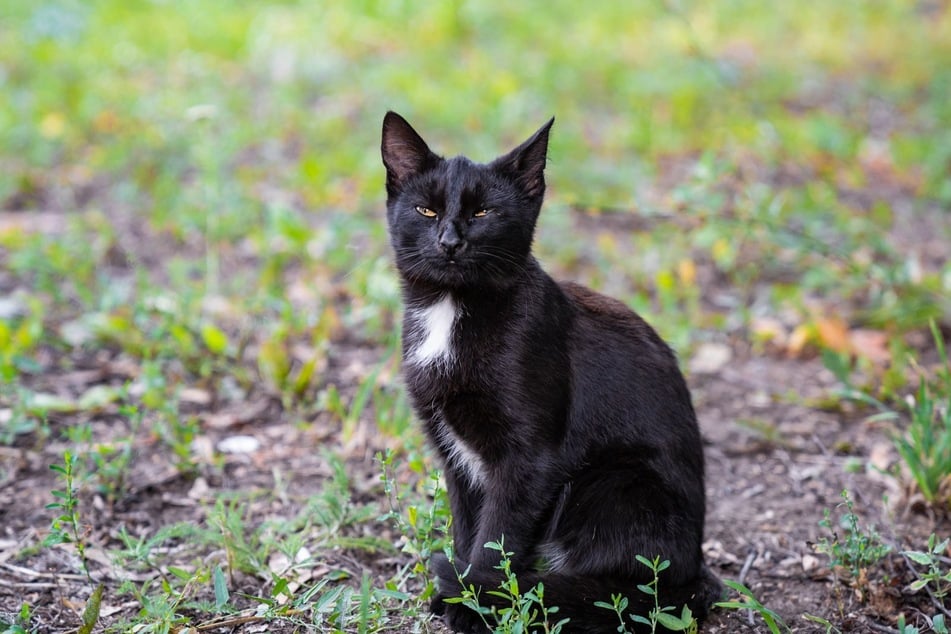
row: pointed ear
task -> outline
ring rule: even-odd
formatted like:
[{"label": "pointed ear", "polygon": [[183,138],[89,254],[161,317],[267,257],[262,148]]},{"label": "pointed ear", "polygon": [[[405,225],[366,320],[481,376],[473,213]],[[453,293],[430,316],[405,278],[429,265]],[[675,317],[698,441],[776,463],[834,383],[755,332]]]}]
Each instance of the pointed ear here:
[{"label": "pointed ear", "polygon": [[537,131],[529,139],[507,154],[493,161],[490,165],[493,169],[512,176],[529,197],[541,197],[545,191],[544,170],[546,163],[549,133],[554,121],[553,117]]},{"label": "pointed ear", "polygon": [[387,171],[387,192],[392,195],[400,190],[408,178],[435,164],[440,158],[432,153],[425,142],[403,117],[389,110],[383,120],[381,149],[383,162]]}]

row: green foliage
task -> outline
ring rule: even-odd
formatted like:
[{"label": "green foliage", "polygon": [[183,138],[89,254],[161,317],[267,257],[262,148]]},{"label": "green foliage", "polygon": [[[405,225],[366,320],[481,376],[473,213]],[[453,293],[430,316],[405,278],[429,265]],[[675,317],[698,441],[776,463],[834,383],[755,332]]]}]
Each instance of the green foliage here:
[{"label": "green foliage", "polygon": [[746,586],[736,581],[725,579],[724,584],[740,594],[740,600],[716,602],[716,606],[724,609],[743,610],[749,610],[759,615],[763,620],[771,634],[791,633],[791,630],[776,612],[762,604]]},{"label": "green foliage", "polygon": [[906,432],[894,436],[895,446],[919,490],[928,502],[947,510],[951,509],[951,493],[948,489],[951,478],[951,405],[951,383],[945,395],[934,395],[922,378],[916,394],[909,399],[908,407],[910,422]]},{"label": "green foliage", "polygon": [[831,568],[844,570],[850,579],[857,583],[863,583],[866,571],[880,562],[892,549],[890,545],[884,543],[873,526],[861,527],[858,515],[854,512],[853,503],[846,489],[841,494],[843,501],[836,508],[845,507],[845,512],[840,514],[837,520],[833,520],[831,512],[825,508],[823,519],[819,521],[819,526],[827,530],[831,536],[821,536],[814,547],[816,551],[829,557]]},{"label": "green foliage", "polygon": [[903,551],[901,554],[918,565],[927,567],[927,571],[918,573],[918,578],[910,584],[910,590],[917,592],[926,588],[939,602],[943,602],[946,596],[951,595],[951,567],[948,567],[943,558],[948,553],[949,537],[939,542],[933,532],[929,537],[926,551]]},{"label": "green foliage", "polygon": [[[854,385],[851,378],[851,368],[841,355],[829,353],[823,357],[826,367],[831,370],[844,386],[838,394],[842,397],[879,410],[873,419],[899,421],[904,413],[908,418],[907,429],[894,432],[892,439],[903,466],[926,501],[935,507],[946,510],[951,509],[951,367],[944,341],[935,321],[929,324],[939,362],[932,379],[919,368],[918,390],[892,406],[878,399],[867,390]],[[908,366],[919,367],[915,358],[907,358]],[[899,470],[896,474],[901,478],[904,474]]]},{"label": "green foliage", "polygon": [[8,621],[6,618],[0,618],[0,634],[28,634],[33,630],[29,629],[32,612],[29,604],[24,602],[21,606],[19,611],[16,615],[11,615],[12,619]]},{"label": "green foliage", "polygon": [[394,631],[402,621],[403,617],[412,616],[419,617],[418,608],[411,596],[406,593],[387,587],[375,587],[368,575],[363,575],[358,590],[347,584],[329,588],[327,582],[321,582],[294,604],[296,608],[305,607],[313,616],[308,624],[312,630],[338,633],[349,632],[365,633]]},{"label": "green foliage", "polygon": [[910,419],[908,427],[904,434],[896,434],[894,438],[895,446],[918,488],[927,501],[946,510],[951,510],[951,367],[943,340],[934,322],[932,322],[932,332],[942,365],[934,383],[930,384],[922,377],[916,394],[907,400],[907,409]]},{"label": "green foliage", "polygon": [[196,436],[199,428],[197,419],[193,417],[183,416],[169,406],[165,406],[155,425],[156,432],[170,450],[170,458],[176,469],[184,474],[193,474],[197,472],[197,466],[193,451],[192,443]]},{"label": "green foliage", "polygon": [[619,623],[617,630],[620,634],[625,634],[628,632],[627,625],[625,618],[626,611],[629,603],[629,599],[620,594],[612,594],[612,602],[608,603],[603,601],[595,601],[593,606],[613,611],[617,615]]},{"label": "green foliage", "polygon": [[104,586],[101,582],[95,589],[87,601],[85,608],[82,615],[82,624],[78,629],[77,634],[91,634],[96,626],[99,619],[102,599],[104,590]]},{"label": "green foliage", "polygon": [[[129,422],[129,434],[123,437],[117,433],[110,441],[98,443],[93,441],[93,430],[90,424],[80,424],[66,430],[66,435],[73,444],[85,457],[81,464],[83,472],[88,474],[88,480],[95,482],[97,492],[104,496],[107,501],[116,502],[124,496],[129,484],[128,480],[134,456],[134,442],[143,424],[143,416],[139,408],[131,405],[120,405],[118,409],[119,417]],[[100,394],[107,393],[106,400],[110,401],[127,398],[126,389],[114,390],[107,389],[99,390]],[[79,408],[84,411],[96,410],[85,403],[80,399]]]},{"label": "green foliage", "polygon": [[446,545],[445,534],[450,521],[449,505],[446,492],[441,483],[441,474],[437,471],[431,472],[425,499],[407,504],[405,491],[400,490],[393,478],[392,472],[396,458],[394,452],[388,451],[384,454],[377,454],[377,460],[381,466],[381,479],[389,509],[383,518],[394,524],[402,537],[401,551],[411,557],[411,562],[402,568],[397,578],[402,580],[414,577],[423,580],[424,584],[418,600],[427,601],[435,594],[435,586],[428,574],[427,564],[433,553],[442,551]]},{"label": "green foliage", "polygon": [[810,614],[805,614],[801,617],[808,622],[816,623],[824,627],[826,634],[841,634],[841,630],[834,626],[829,620],[822,617]]},{"label": "green foliage", "polygon": [[669,631],[696,633],[698,625],[688,606],[684,605],[677,616],[675,606],[660,606],[658,589],[660,573],[671,565],[669,560],[662,560],[659,556],[649,559],[641,555],[636,555],[637,561],[650,569],[652,573],[652,580],[647,584],[638,585],[638,590],[653,598],[654,605],[647,616],[627,613],[627,609],[629,602],[628,598],[618,594],[612,595],[612,603],[600,601],[595,602],[594,606],[614,611],[618,615],[619,623],[617,631],[622,634],[628,633],[627,624],[624,618],[626,614],[633,622],[649,626],[652,632],[656,632],[658,625]]},{"label": "green foliage", "polygon": [[899,634],[917,634],[930,631],[936,634],[948,634],[950,631],[946,621],[945,615],[942,613],[937,614],[929,620],[930,629],[922,630],[918,627],[906,623],[906,618],[904,613],[898,615],[897,624],[897,630]]},{"label": "green foliage", "polygon": [[51,403],[35,393],[22,387],[9,384],[0,384],[0,399],[7,402],[13,402],[8,414],[0,423],[0,443],[8,445],[13,443],[17,437],[32,433],[36,435],[37,444],[42,445],[49,435],[49,427],[47,417]]},{"label": "green foliage", "polygon": [[641,555],[636,555],[637,561],[650,569],[653,576],[652,581],[645,585],[638,585],[638,590],[652,597],[654,601],[654,606],[647,617],[640,615],[630,615],[635,622],[649,625],[653,633],[659,624],[672,631],[683,631],[696,632],[697,625],[688,608],[684,606],[679,616],[671,613],[676,609],[672,606],[660,607],[658,591],[659,574],[671,564],[668,560],[663,560],[657,555],[651,560]]},{"label": "green foliage", "polygon": [[80,509],[79,492],[75,482],[75,468],[78,460],[68,450],[63,453],[63,463],[50,465],[50,469],[62,477],[64,489],[55,489],[50,492],[56,501],[46,505],[47,509],[56,511],[60,513],[51,522],[50,530],[42,545],[49,547],[61,544],[74,544],[84,572],[88,578],[92,580],[86,556],[86,528],[81,520]]},{"label": "green foliage", "polygon": [[[497,589],[486,590],[487,594],[502,600],[503,607],[485,606],[480,603],[479,593],[474,586],[465,586],[465,571],[456,571],[464,588],[461,596],[443,599],[448,603],[454,603],[463,605],[480,615],[487,628],[494,634],[519,634],[523,632],[542,632],[546,634],[559,634],[568,622],[568,618],[556,621],[558,610],[557,606],[546,606],[544,599],[544,584],[540,583],[526,590],[520,588],[518,579],[511,567],[511,558],[513,553],[505,551],[503,537],[497,542],[487,542],[484,548],[499,552],[500,562],[495,568],[502,572],[502,580]],[[447,547],[446,554],[452,560],[452,549]]]},{"label": "green foliage", "polygon": [[[259,531],[250,529],[246,524],[246,505],[243,500],[236,500],[227,501],[219,498],[215,502],[214,508],[209,513],[208,522],[218,536],[218,542],[224,549],[229,573],[232,577],[237,571],[253,573],[263,569],[266,564],[266,550],[261,543]],[[215,593],[218,598],[218,579],[215,577]],[[219,576],[222,570],[216,566],[214,573]]]},{"label": "green foliage", "polygon": [[42,310],[42,304],[34,297],[31,301],[32,307],[27,315],[18,319],[0,319],[0,382],[7,383],[12,382],[19,373],[35,370],[35,366],[30,355],[42,341],[45,334],[44,329]]}]

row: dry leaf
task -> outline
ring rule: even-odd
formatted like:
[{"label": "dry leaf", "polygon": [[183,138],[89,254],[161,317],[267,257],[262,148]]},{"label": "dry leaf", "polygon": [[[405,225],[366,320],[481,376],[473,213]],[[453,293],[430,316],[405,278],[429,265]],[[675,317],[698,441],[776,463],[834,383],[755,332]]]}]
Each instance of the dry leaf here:
[{"label": "dry leaf", "polygon": [[813,338],[813,327],[808,324],[799,324],[790,335],[787,342],[787,354],[791,357],[797,357],[802,354],[806,346]]},{"label": "dry leaf", "polygon": [[696,267],[693,261],[689,259],[683,259],[678,263],[677,270],[681,283],[687,286],[693,286],[696,280]]},{"label": "dry leaf", "polygon": [[836,317],[828,317],[819,320],[815,323],[819,341],[826,348],[842,353],[848,353],[852,352],[852,348],[848,326],[844,320]]},{"label": "dry leaf", "polygon": [[849,332],[849,340],[850,346],[853,352],[858,355],[866,358],[875,363],[882,364],[888,364],[891,360],[891,355],[889,347],[889,337],[887,333],[881,331],[866,329],[856,329]]},{"label": "dry leaf", "polygon": [[772,344],[780,348],[785,348],[788,342],[789,336],[785,327],[778,319],[767,317],[763,317],[753,319],[750,326],[754,340],[759,342]]}]

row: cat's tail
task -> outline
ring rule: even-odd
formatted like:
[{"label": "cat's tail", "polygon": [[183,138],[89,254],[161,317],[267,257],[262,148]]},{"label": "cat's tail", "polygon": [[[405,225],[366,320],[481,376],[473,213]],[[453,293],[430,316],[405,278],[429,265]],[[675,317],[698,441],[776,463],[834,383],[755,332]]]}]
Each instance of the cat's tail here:
[{"label": "cat's tail", "polygon": [[[621,622],[616,612],[605,607],[595,606],[595,602],[611,603],[612,595],[621,595],[629,600],[623,616],[627,631],[637,634],[652,632],[651,627],[632,620],[629,615],[634,614],[647,618],[655,606],[654,597],[637,589],[635,582],[599,577],[574,576],[556,573],[532,572],[517,575],[519,586],[523,591],[542,583],[544,588],[543,599],[546,609],[556,605],[559,609],[549,617],[550,626],[564,619],[570,619],[561,632],[576,634],[598,634],[617,631]],[[723,598],[724,586],[705,564],[694,580],[679,586],[663,586],[663,575],[660,580],[658,602],[661,607],[673,606],[672,615],[680,616],[683,606],[688,606],[693,616],[700,622],[706,617],[712,604]],[[459,575],[466,570],[457,571],[458,561],[455,565],[443,556],[433,557],[432,568],[438,579],[439,592],[442,597],[460,596],[465,588],[479,588],[479,603],[484,607],[506,608],[511,606],[511,601],[488,591],[498,590],[501,579],[499,571],[479,571],[471,568],[461,581]],[[654,632],[670,632],[661,624]]]}]

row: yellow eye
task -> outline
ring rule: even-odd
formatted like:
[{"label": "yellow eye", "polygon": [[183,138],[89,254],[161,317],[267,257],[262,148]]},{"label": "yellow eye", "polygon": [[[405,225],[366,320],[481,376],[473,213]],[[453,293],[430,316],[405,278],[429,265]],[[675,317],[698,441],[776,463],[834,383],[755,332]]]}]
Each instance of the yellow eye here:
[{"label": "yellow eye", "polygon": [[473,214],[473,217],[478,218],[484,217],[493,210],[489,209],[481,209]]},{"label": "yellow eye", "polygon": [[428,208],[420,206],[416,206],[415,209],[418,213],[428,218],[433,218],[437,216],[436,212]]}]

